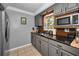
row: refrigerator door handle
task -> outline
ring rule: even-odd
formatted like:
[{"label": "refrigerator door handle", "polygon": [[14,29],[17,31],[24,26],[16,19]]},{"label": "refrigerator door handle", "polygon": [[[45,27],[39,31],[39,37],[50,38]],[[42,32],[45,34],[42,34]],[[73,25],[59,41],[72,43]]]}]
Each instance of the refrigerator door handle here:
[{"label": "refrigerator door handle", "polygon": [[5,39],[7,43],[8,40],[8,22],[6,22],[5,33]]}]

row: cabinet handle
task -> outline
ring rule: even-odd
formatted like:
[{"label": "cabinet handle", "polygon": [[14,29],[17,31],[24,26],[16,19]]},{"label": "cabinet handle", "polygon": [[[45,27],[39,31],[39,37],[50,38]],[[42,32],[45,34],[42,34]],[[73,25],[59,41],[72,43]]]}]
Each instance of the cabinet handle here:
[{"label": "cabinet handle", "polygon": [[66,12],[66,7],[65,10]]},{"label": "cabinet handle", "polygon": [[58,50],[56,50],[56,54],[58,54]]}]

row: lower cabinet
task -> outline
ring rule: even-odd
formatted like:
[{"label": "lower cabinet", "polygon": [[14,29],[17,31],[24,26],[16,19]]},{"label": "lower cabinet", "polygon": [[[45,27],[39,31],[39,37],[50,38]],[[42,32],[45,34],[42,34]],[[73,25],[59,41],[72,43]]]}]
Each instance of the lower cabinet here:
[{"label": "lower cabinet", "polygon": [[[31,41],[34,47],[44,56],[74,56],[74,55],[70,53],[70,52],[65,49],[66,48],[61,46],[65,46],[57,43],[60,43],[52,40],[48,40],[48,39],[35,34],[36,35],[32,34],[32,36]],[[72,50],[72,49],[71,48],[71,50]]]},{"label": "lower cabinet", "polygon": [[36,38],[35,34],[32,33],[31,36],[31,42],[34,47],[36,46]]},{"label": "lower cabinet", "polygon": [[42,40],[41,41],[41,52],[43,56],[48,56],[48,42],[46,42]]},{"label": "lower cabinet", "polygon": [[36,47],[38,51],[41,51],[41,43],[40,38],[36,38]]},{"label": "lower cabinet", "polygon": [[49,45],[49,56],[59,56],[60,51],[59,50],[58,48],[50,44]]},{"label": "lower cabinet", "polygon": [[61,48],[56,47],[50,44],[49,45],[49,56],[75,56],[70,53],[61,49]]},{"label": "lower cabinet", "polygon": [[63,50],[61,50],[61,56],[74,56],[68,52],[67,52]]}]

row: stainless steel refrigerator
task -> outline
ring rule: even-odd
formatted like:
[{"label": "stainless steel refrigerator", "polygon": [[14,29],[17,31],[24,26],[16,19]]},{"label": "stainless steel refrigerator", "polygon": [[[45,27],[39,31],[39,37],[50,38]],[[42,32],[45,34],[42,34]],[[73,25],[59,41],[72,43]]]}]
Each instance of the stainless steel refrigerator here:
[{"label": "stainless steel refrigerator", "polygon": [[7,51],[9,48],[9,19],[4,7],[2,6],[4,5],[0,4],[0,56],[3,56],[8,55]]}]

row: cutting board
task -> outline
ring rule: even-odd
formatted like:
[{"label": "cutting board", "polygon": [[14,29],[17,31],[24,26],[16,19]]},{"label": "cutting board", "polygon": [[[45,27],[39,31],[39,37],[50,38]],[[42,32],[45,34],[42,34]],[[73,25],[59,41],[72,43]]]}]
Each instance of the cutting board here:
[{"label": "cutting board", "polygon": [[72,47],[79,48],[79,41],[76,41],[76,39],[74,39],[71,44]]}]

